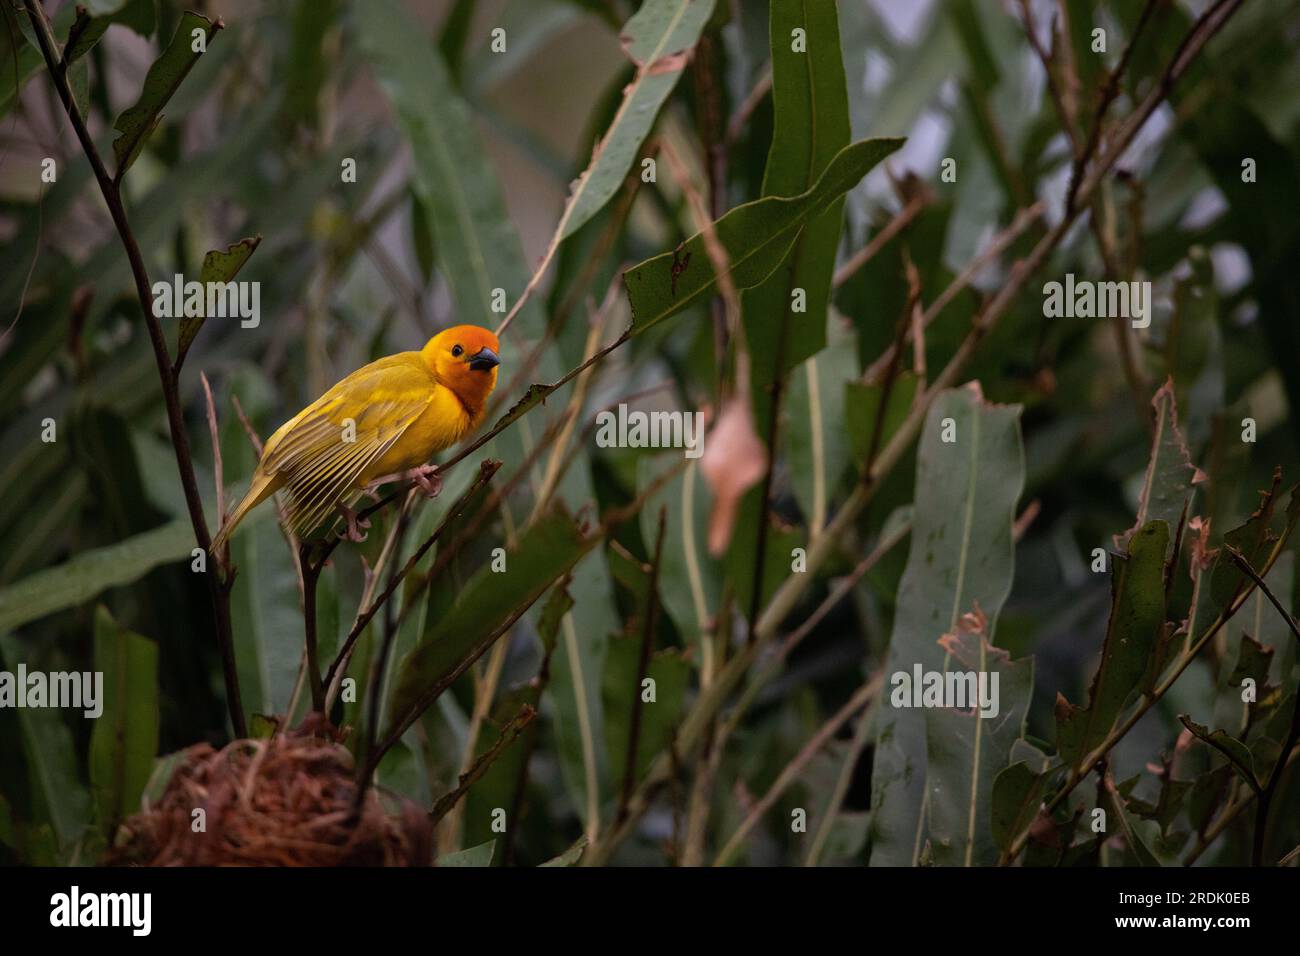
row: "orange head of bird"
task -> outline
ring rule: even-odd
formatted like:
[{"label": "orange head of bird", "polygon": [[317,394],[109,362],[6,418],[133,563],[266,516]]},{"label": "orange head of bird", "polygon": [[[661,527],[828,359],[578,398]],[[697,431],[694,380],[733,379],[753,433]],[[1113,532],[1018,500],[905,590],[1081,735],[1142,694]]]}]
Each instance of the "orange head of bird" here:
[{"label": "orange head of bird", "polygon": [[479,409],[496,384],[500,359],[498,338],[490,330],[472,325],[459,325],[447,329],[432,337],[422,350],[422,355],[440,383],[451,389],[469,409]]}]

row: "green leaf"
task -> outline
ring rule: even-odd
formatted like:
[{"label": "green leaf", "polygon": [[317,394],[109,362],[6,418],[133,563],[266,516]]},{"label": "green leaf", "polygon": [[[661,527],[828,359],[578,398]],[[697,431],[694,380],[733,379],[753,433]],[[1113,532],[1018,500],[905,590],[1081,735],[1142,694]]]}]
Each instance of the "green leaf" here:
[{"label": "green leaf", "polygon": [[[1230,547],[1238,551],[1257,572],[1262,570],[1279,539],[1279,534],[1273,527],[1281,472],[1275,472],[1271,488],[1262,493],[1259,507],[1242,525],[1224,534],[1224,547],[1220,549],[1211,576],[1211,593],[1217,605],[1222,609],[1231,604],[1251,583],[1251,579],[1238,566],[1227,549]],[[1300,516],[1300,485],[1292,487],[1282,534],[1288,534]]]},{"label": "green leaf", "polygon": [[139,809],[141,797],[153,771],[159,736],[158,648],[155,643],[118,625],[102,605],[95,614],[95,669],[103,674],[103,712],[92,731],[89,758],[90,777],[97,818],[106,842],[111,845],[118,824]]},{"label": "green leaf", "polygon": [[1153,821],[1141,821],[1131,817],[1123,795],[1108,775],[1105,781],[1106,790],[1110,798],[1115,817],[1130,849],[1141,865],[1156,867],[1177,864],[1177,859],[1168,854],[1160,840],[1159,826]]},{"label": "green leaf", "polygon": [[[110,25],[117,23],[126,26],[142,37],[149,37],[156,27],[156,16],[154,0],[92,0],[84,4],[89,18],[83,23],[78,16],[75,40],[70,48],[65,47],[63,55],[66,62],[73,63],[90,51],[102,37]],[[65,10],[75,8],[78,4],[70,4]]]},{"label": "green leaf", "polygon": [[[955,632],[960,614],[978,603],[992,628],[1011,586],[1014,553],[1011,530],[1024,478],[1024,459],[1019,427],[1020,407],[986,404],[976,385],[942,392],[932,404],[923,427],[918,450],[913,527],[906,567],[901,581],[885,674],[912,673],[916,664],[926,671],[942,671],[945,655],[938,642],[942,634]],[[915,865],[925,842],[926,719],[919,710],[887,707],[881,709],[872,777],[872,865]],[[951,418],[956,442],[943,442],[944,420]]]},{"label": "green leaf", "polygon": [[447,854],[437,859],[436,866],[443,867],[489,867],[493,859],[496,841],[494,840],[470,848]]},{"label": "green leaf", "polygon": [[1006,851],[1017,838],[1033,823],[1041,808],[1044,789],[1050,774],[1045,772],[1035,772],[1027,761],[1018,761],[1003,768],[994,778],[991,793],[991,833],[995,844],[1000,851]]},{"label": "green leaf", "polygon": [[[871,139],[848,145],[834,157],[814,186],[801,194],[789,197],[767,197],[734,208],[714,223],[714,230],[728,257],[728,271],[737,289],[753,288],[772,274],[788,254],[801,228],[847,192],[876,164],[902,145],[903,139]],[[703,236],[697,233],[671,252],[651,258],[626,271],[623,278],[633,313],[634,331],[641,332],[714,293],[718,280],[706,251]]]},{"label": "green leaf", "polygon": [[989,714],[984,712],[977,697],[968,701],[966,709],[946,708],[926,710],[928,809],[929,836],[936,865],[989,866],[997,862],[998,849],[990,825],[995,777],[1010,764],[1013,745],[1022,738],[1033,688],[1033,659],[1027,658],[1012,662],[1008,653],[989,644],[982,615],[976,611],[959,621],[957,629],[941,638],[945,653],[944,672],[970,674],[988,681]]},{"label": "green leaf", "polygon": [[[507,46],[504,51],[495,50],[490,42],[479,42],[464,67],[466,87],[475,101],[491,100],[491,91],[535,64],[537,57],[544,56],[547,48],[566,32],[583,21],[582,11],[567,0],[507,0],[494,14],[496,23],[509,25]],[[458,2],[446,19],[439,42],[440,49],[453,75],[459,75],[459,60],[463,58],[466,36],[472,24],[473,2]]]},{"label": "green leaf", "polygon": [[[1136,523],[1130,530],[1115,538],[1117,548],[1126,548],[1133,534],[1150,520],[1162,520],[1171,529],[1177,528],[1189,504],[1195,482],[1204,478],[1191,463],[1187,445],[1179,428],[1173,381],[1171,377],[1156,393],[1152,400],[1155,417],[1155,428],[1150,457],[1139,496]],[[1170,539],[1169,547],[1172,552],[1173,543]]]},{"label": "green leaf", "polygon": [[110,546],[86,551],[61,564],[35,573],[5,588],[0,591],[0,633],[60,610],[84,603],[110,588],[132,583],[157,566],[189,556],[195,546],[193,530],[188,519],[180,519]]},{"label": "green leaf", "polygon": [[634,772],[636,782],[641,780],[654,757],[671,744],[674,731],[681,718],[691,667],[679,653],[672,650],[658,651],[651,656],[646,677],[654,682],[655,701],[644,701],[645,691],[638,681],[641,644],[641,637],[615,637],[609,644],[603,683],[606,741],[610,766],[614,768],[621,785],[627,757],[633,709],[639,707],[641,712]]},{"label": "green leaf", "polygon": [[448,611],[434,623],[422,643],[404,658],[399,668],[391,706],[391,720],[398,720],[420,703],[438,695],[556,580],[573,568],[580,558],[595,545],[596,538],[585,538],[571,519],[556,511],[539,519],[523,534],[516,547],[505,555],[507,573],[497,573],[485,565],[470,578]]},{"label": "green leaf", "polygon": [[[808,192],[852,138],[836,7],[834,0],[772,0],[769,21],[773,84],[774,127],[762,184],[762,197],[794,196]],[[756,424],[760,433],[765,433],[772,393],[768,386],[824,348],[832,277],[841,230],[843,198],[841,194],[811,217],[791,245],[787,261],[742,296],[745,330],[752,361]],[[804,30],[806,49],[795,51],[792,36],[795,29]],[[792,301],[796,290],[803,291],[805,312],[793,312]]]},{"label": "green leaf", "polygon": [[858,371],[856,335],[850,325],[832,314],[828,322],[830,344],[791,375],[788,388],[786,406],[791,426],[788,430],[789,468],[793,490],[812,535],[819,534],[826,522],[831,500],[846,469],[850,456],[849,441],[843,423],[851,412],[844,385],[857,377]]},{"label": "green leaf", "polygon": [[[1260,730],[1260,722],[1252,718],[1252,713],[1269,699],[1268,685],[1282,688],[1284,696],[1296,688],[1294,669],[1296,643],[1291,631],[1262,590],[1256,588],[1238,611],[1225,625],[1221,633],[1223,660],[1236,663],[1231,671],[1221,669],[1210,724],[1246,739],[1247,729]],[[1294,552],[1288,550],[1280,554],[1264,580],[1277,599],[1286,607],[1290,607],[1293,584]],[[1248,679],[1255,682],[1256,703],[1249,705],[1242,700],[1243,682]],[[1194,714],[1203,714],[1208,711],[1193,707]]]},{"label": "green leaf", "polygon": [[[848,434],[852,457],[859,469],[864,468],[870,455],[878,421],[880,434],[874,443],[875,454],[885,447],[910,412],[919,384],[918,378],[910,370],[897,373],[886,399],[884,387],[857,381],[846,381],[844,388],[844,425]],[[882,414],[881,401],[887,402]]]},{"label": "green leaf", "polygon": [[619,37],[625,51],[637,67],[636,75],[624,92],[623,102],[593,154],[592,162],[578,180],[556,231],[556,244],[575,233],[615,195],[631,167],[662,106],[676,84],[703,29],[714,11],[714,0],[645,0],[636,14],[629,19]]},{"label": "green leaf", "polygon": [[174,36],[160,57],[151,65],[136,103],[117,118],[113,128],[120,134],[112,141],[119,179],[135,161],[149,136],[162,118],[162,110],[203,53],[194,51],[195,30],[203,31],[205,45],[220,27],[204,16],[188,11],[182,16]]},{"label": "green leaf", "polygon": [[1205,726],[1192,721],[1187,715],[1180,715],[1179,720],[1193,735],[1223,755],[1241,779],[1257,794],[1261,791],[1261,782],[1256,771],[1254,758],[1249,748],[1242,742],[1221,729],[1211,731]]},{"label": "green leaf", "polygon": [[342,5],[338,0],[297,0],[291,18],[291,43],[285,81],[287,88],[283,105],[286,116],[310,129],[317,128],[320,99],[327,86],[331,64],[328,38],[336,24]]},{"label": "green leaf", "polygon": [[[639,516],[643,539],[653,542],[656,532],[660,506],[667,508],[664,545],[658,573],[660,582],[659,595],[662,606],[690,647],[696,665],[712,670],[712,636],[710,624],[722,594],[722,584],[717,563],[708,555],[705,531],[707,527],[711,494],[695,462],[691,461],[656,493],[647,498]],[[638,458],[637,489],[642,494],[669,466],[667,461],[681,453],[676,452],[655,456],[645,455]]]},{"label": "green leaf", "polygon": [[1111,732],[1128,698],[1138,692],[1151,672],[1165,619],[1164,569],[1170,529],[1164,520],[1152,520],[1141,527],[1129,541],[1129,556],[1115,556],[1112,577],[1112,603],[1099,665],[1090,687],[1088,707],[1073,707],[1058,695],[1056,708],[1057,750],[1069,766],[1075,767]]},{"label": "green leaf", "polygon": [[[260,234],[228,246],[226,250],[212,250],[205,255],[198,280],[206,288],[208,283],[226,283],[232,281],[259,245],[262,238]],[[206,314],[194,317],[186,316],[181,317],[177,349],[174,365],[179,368],[206,319]]]},{"label": "green leaf", "polygon": [[[90,795],[79,773],[80,763],[72,735],[61,711],[56,709],[23,707],[15,710],[21,731],[21,745],[27,768],[26,780],[35,822],[49,824],[57,838],[64,864],[71,857],[91,818]],[[7,670],[14,674],[22,663],[35,668],[24,644],[13,635],[0,633],[0,655]],[[83,719],[81,714],[74,712],[76,721]]]}]

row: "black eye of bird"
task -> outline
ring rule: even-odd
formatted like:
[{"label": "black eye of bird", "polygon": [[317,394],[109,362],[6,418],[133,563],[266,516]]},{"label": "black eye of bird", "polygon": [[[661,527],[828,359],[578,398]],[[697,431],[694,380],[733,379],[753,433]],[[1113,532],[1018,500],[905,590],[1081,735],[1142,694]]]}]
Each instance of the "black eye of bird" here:
[{"label": "black eye of bird", "polygon": [[452,347],[452,355],[455,357],[460,357],[463,353],[463,349],[461,345],[458,344]]}]

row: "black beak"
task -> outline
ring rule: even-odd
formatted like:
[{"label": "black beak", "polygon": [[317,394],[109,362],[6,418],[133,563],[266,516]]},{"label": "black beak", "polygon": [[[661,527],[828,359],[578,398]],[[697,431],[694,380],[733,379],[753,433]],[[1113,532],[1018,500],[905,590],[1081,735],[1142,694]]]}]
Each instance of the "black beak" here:
[{"label": "black beak", "polygon": [[476,353],[468,358],[468,362],[471,369],[479,371],[487,371],[499,365],[499,357],[491,348],[483,347]]}]

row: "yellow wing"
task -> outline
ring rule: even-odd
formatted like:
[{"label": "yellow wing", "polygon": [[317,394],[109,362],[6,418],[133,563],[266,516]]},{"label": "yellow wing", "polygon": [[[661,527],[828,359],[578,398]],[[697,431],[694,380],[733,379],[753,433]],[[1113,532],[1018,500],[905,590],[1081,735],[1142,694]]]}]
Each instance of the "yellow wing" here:
[{"label": "yellow wing", "polygon": [[269,443],[258,470],[279,477],[291,496],[287,516],[296,533],[305,534],[317,526],[341,502],[352,496],[365,469],[387,452],[433,400],[435,382],[416,353],[404,353],[379,360],[346,377],[279,430]]}]

